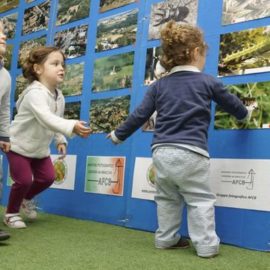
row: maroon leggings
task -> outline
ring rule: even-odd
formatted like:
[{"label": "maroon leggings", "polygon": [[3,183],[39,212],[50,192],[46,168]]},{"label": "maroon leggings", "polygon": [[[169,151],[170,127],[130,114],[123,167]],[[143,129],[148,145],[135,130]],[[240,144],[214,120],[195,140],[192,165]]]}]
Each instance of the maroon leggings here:
[{"label": "maroon leggings", "polygon": [[7,153],[7,157],[9,162],[10,170],[10,175],[14,182],[11,188],[7,209],[6,213],[19,213],[20,207],[23,199],[31,200],[33,197],[49,187],[53,183],[55,178],[55,174],[52,162],[49,156],[41,159],[26,157],[11,151]]}]

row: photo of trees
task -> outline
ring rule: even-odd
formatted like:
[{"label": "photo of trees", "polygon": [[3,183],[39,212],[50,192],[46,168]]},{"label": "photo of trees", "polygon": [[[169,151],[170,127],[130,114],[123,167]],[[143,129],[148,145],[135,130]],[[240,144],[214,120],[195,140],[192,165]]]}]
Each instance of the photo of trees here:
[{"label": "photo of trees", "polygon": [[96,49],[95,47],[96,52],[113,49],[129,45],[134,44],[136,40],[137,26],[137,20],[138,10],[137,9],[126,12],[107,18],[103,19],[98,22],[97,30]]},{"label": "photo of trees", "polygon": [[252,106],[255,108],[252,113],[250,121],[246,122],[241,122],[237,121],[234,117],[225,112],[218,106],[216,106],[215,119],[214,125],[215,129],[251,129],[270,128],[270,80],[265,82],[259,82],[242,84],[230,85],[229,84],[228,88],[230,92],[236,95],[243,101],[244,105],[248,106]]},{"label": "photo of trees", "polygon": [[108,133],[113,130],[123,122],[127,117],[129,113],[130,101],[130,95],[126,95],[128,96],[123,96],[104,99],[100,99],[92,100],[90,106],[90,110],[89,114],[90,120],[90,126],[94,133]]},{"label": "photo of trees", "polygon": [[97,59],[94,65],[94,77],[92,87],[92,92],[99,92],[132,87],[133,66],[134,62],[134,52],[130,52],[124,54],[109,56]]},{"label": "photo of trees", "polygon": [[35,48],[40,46],[44,46],[46,43],[46,36],[41,36],[41,37],[34,39],[28,40],[22,43],[21,42],[19,53],[18,64],[18,68],[22,66],[23,63],[25,58],[28,57],[30,51]]},{"label": "photo of trees", "polygon": [[265,72],[270,71],[270,26],[265,26],[267,27],[254,28],[237,32],[228,33],[221,35],[220,42],[219,62],[218,69],[219,76],[237,75],[254,73]]},{"label": "photo of trees", "polygon": [[27,79],[22,76],[24,75],[18,75],[16,78],[16,86],[14,99],[15,103],[17,101],[19,96],[22,92],[27,86],[28,85],[28,81]]},{"label": "photo of trees", "polygon": [[70,102],[65,104],[64,118],[67,119],[75,119],[79,120],[80,118],[81,102]]},{"label": "photo of trees", "polygon": [[9,70],[11,69],[11,65],[12,57],[13,46],[12,44],[8,44],[7,47],[6,53],[5,56],[5,60],[4,65],[5,63],[5,68]]},{"label": "photo of trees", "polygon": [[56,25],[62,25],[68,23],[85,18],[89,15],[90,4],[90,0],[59,0],[58,3],[58,7]]},{"label": "photo of trees", "polygon": [[60,86],[59,88],[60,88],[64,96],[71,96],[80,95],[82,92],[83,77],[84,71],[84,63],[80,63],[76,64],[70,64],[66,66],[65,74],[65,78],[63,82]]}]

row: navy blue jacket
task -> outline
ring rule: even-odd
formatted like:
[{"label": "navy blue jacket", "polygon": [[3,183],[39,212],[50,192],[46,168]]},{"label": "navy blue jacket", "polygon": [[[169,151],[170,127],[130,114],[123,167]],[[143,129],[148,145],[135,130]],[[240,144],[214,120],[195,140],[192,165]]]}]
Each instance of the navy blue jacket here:
[{"label": "navy blue jacket", "polygon": [[211,102],[212,100],[222,107],[225,111],[231,114],[240,120],[245,118],[249,112],[238,97],[230,93],[222,83],[222,82],[211,76],[201,72],[185,71],[179,71],[159,79],[150,86],[142,102],[126,120],[124,123],[115,130],[115,134],[118,139],[124,140],[128,137],[146,122],[156,109],[157,115],[155,129],[152,144],[169,143],[187,144],[199,147],[207,151],[208,128],[211,120]]}]

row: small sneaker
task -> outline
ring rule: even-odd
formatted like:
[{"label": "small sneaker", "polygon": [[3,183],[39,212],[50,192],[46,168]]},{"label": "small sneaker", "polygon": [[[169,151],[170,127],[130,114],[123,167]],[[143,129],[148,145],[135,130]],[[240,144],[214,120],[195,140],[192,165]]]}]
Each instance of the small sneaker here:
[{"label": "small sneaker", "polygon": [[8,226],[9,228],[13,228],[17,229],[26,228],[26,224],[23,221],[19,214],[20,213],[15,213],[17,214],[5,214],[4,217],[4,221],[3,219],[4,224]]},{"label": "small sneaker", "polygon": [[182,249],[189,248],[190,246],[189,242],[186,238],[182,237],[181,237],[177,243],[171,246],[167,247],[158,247],[161,249]]},{"label": "small sneaker", "polygon": [[21,209],[25,216],[30,219],[36,219],[37,217],[36,205],[35,204],[33,200],[28,200],[24,199],[21,205]]}]

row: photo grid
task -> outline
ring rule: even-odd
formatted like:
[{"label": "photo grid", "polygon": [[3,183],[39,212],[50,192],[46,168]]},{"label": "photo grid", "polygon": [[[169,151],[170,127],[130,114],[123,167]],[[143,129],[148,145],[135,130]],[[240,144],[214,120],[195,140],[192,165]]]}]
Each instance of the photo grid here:
[{"label": "photo grid", "polygon": [[[25,58],[33,48],[46,45],[60,47],[66,57],[66,73],[64,82],[59,86],[67,100],[64,118],[70,119],[83,119],[89,124],[93,131],[93,136],[100,134],[105,135],[122,123],[129,114],[135,91],[146,91],[148,86],[163,76],[167,76],[167,71],[160,65],[160,57],[162,53],[159,31],[171,18],[181,25],[186,23],[197,25],[199,0],[185,0],[147,1],[146,6],[149,11],[148,17],[142,19],[140,12],[140,1],[132,0],[99,0],[98,14],[93,15],[91,8],[93,4],[91,0],[46,0],[42,1],[30,0],[24,0],[23,10],[18,10],[19,0],[3,0],[0,4],[0,18],[4,24],[7,37],[8,48],[5,63],[6,68],[11,71],[15,83],[13,98],[13,117],[16,112],[15,103],[21,93],[27,85],[27,81],[23,78],[21,68]],[[261,19],[270,16],[270,2],[266,0],[223,0],[221,27],[226,26],[227,30],[220,33],[217,75],[221,80],[225,77],[235,77],[234,83],[227,86],[230,91],[239,96],[245,105],[255,104],[256,109],[252,113],[251,121],[247,124],[238,123],[216,105],[215,109],[214,130],[231,129],[263,129],[270,128],[270,81],[263,81],[257,76],[258,81],[243,83],[242,75],[262,74],[270,71],[270,26],[266,25],[256,28],[242,27],[240,31],[230,31],[230,25]],[[141,130],[148,133],[154,132],[157,115],[156,111],[143,126]],[[133,70],[136,63],[136,57],[141,59],[139,70]],[[52,9],[56,10],[55,16],[51,17]],[[14,51],[14,47],[18,47],[18,57]],[[145,44],[142,48],[138,46],[138,42]],[[142,36],[144,28],[148,28]],[[133,79],[137,75],[135,85]]]}]

